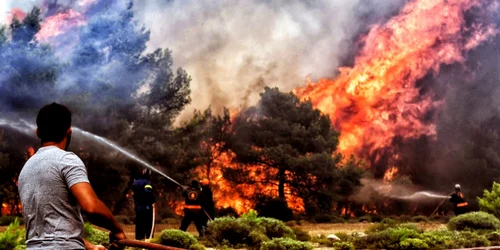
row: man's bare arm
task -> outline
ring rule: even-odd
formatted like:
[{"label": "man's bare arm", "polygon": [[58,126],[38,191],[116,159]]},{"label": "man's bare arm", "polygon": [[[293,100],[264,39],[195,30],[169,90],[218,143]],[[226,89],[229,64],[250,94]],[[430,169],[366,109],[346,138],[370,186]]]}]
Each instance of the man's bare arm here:
[{"label": "man's bare arm", "polygon": [[85,249],[88,250],[106,250],[106,248],[104,246],[100,245],[95,245],[88,241],[84,239]]},{"label": "man's bare arm", "polygon": [[83,211],[87,214],[90,221],[94,224],[100,227],[110,230],[112,235],[119,239],[124,239],[125,235],[121,226],[117,223],[109,209],[105,205],[97,196],[89,183],[83,182],[82,183],[78,183],[72,186],[70,189],[72,193],[75,197],[80,205]]}]

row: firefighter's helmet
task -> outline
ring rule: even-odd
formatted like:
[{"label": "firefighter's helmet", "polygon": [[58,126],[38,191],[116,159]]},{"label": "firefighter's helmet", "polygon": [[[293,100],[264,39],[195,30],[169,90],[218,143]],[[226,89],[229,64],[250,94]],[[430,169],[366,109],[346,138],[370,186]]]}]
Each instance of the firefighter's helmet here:
[{"label": "firefighter's helmet", "polygon": [[455,187],[455,189],[460,190],[461,188],[460,184],[456,184]]}]

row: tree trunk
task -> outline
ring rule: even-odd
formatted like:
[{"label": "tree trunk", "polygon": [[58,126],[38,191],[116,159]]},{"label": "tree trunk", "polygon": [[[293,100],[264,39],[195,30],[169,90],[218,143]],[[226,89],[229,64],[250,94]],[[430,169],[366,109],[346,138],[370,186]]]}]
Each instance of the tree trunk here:
[{"label": "tree trunk", "polygon": [[117,203],[116,201],[114,208],[113,206],[113,212],[114,214],[118,214],[124,209],[128,202],[127,194],[129,193],[132,188],[133,182],[134,184],[134,180],[131,176],[129,179],[129,181],[125,189],[123,190],[122,195],[119,199]]},{"label": "tree trunk", "polygon": [[206,176],[208,181],[210,182],[211,180],[211,167],[213,160],[210,160],[207,165],[206,172]]},{"label": "tree trunk", "polygon": [[285,186],[286,178],[285,169],[281,168],[279,168],[279,177],[278,190],[279,198],[285,199]]},{"label": "tree trunk", "polygon": [[3,214],[2,211],[3,213],[3,208],[4,198],[2,197],[0,197],[0,217],[4,215]]}]

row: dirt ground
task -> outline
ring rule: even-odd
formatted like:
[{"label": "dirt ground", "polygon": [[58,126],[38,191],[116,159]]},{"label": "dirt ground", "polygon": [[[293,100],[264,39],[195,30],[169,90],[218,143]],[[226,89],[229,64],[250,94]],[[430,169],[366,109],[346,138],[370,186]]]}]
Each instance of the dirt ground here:
[{"label": "dirt ground", "polygon": [[[309,232],[311,236],[314,236],[322,234],[324,235],[333,234],[340,232],[350,233],[357,232],[363,232],[374,223],[346,223],[324,224],[306,223],[301,224],[297,227]],[[178,229],[180,222],[175,224],[157,224],[155,230],[155,235],[165,229]],[[419,223],[417,227],[427,230],[436,230],[440,228],[444,224],[436,223]],[[127,237],[133,239],[135,236],[135,225],[125,225],[125,229]],[[197,235],[196,229],[193,223],[188,229],[188,232]],[[0,232],[4,232],[7,227],[0,227]]]}]

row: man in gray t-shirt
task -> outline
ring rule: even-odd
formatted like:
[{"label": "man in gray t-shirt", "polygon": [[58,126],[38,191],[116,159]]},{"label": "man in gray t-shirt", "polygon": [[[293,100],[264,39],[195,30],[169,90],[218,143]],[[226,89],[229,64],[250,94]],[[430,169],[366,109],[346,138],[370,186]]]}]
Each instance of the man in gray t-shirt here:
[{"label": "man in gray t-shirt", "polygon": [[98,198],[90,185],[84,163],[75,154],[66,151],[71,137],[71,112],[64,106],[54,103],[42,108],[37,117],[37,134],[42,143],[41,147],[26,163],[19,176],[19,191],[23,210],[23,214],[26,225],[26,244],[28,250],[55,249],[90,249],[99,250],[106,249],[102,246],[96,246],[83,239],[83,228],[84,222],[80,210],[87,213],[89,220],[95,224],[111,231],[109,236],[115,239],[124,239],[125,235],[121,227],[114,219],[110,211]]}]

